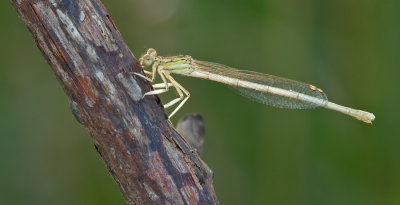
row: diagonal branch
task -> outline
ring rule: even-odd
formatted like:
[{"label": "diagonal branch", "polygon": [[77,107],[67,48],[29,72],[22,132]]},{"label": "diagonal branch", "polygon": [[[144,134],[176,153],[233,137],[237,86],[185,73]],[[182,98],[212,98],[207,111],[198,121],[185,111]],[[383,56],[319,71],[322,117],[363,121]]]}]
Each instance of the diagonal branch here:
[{"label": "diagonal branch", "polygon": [[130,72],[142,72],[138,63],[126,45],[112,20],[101,2],[96,0],[9,0],[31,33],[43,55],[47,60],[68,97],[70,101],[71,109],[77,120],[87,129],[96,148],[114,179],[128,204],[218,204],[212,184],[210,172],[196,153],[192,151],[186,140],[180,136],[166,120],[166,116],[158,97],[150,96],[142,99],[143,93],[152,90],[150,83],[140,78],[125,73]]}]

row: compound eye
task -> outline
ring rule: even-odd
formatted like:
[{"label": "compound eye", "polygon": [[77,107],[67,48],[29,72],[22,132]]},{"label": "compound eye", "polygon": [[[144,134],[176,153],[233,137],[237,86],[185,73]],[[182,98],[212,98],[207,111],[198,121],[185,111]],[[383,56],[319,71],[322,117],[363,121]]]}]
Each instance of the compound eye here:
[{"label": "compound eye", "polygon": [[153,57],[148,54],[145,54],[141,59],[141,61],[140,62],[142,67],[146,67],[151,65],[153,63],[154,59]]},{"label": "compound eye", "polygon": [[154,61],[154,57],[151,55],[146,55],[146,59],[151,63]]},{"label": "compound eye", "polygon": [[155,49],[151,48],[150,47],[147,51],[147,55],[153,56],[153,57],[157,56],[157,53]]}]

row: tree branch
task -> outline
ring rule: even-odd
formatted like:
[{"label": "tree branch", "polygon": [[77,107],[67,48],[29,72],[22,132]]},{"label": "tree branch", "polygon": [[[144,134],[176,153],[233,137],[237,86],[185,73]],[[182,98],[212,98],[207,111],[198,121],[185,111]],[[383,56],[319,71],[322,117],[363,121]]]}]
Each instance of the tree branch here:
[{"label": "tree branch", "polygon": [[9,0],[31,33],[43,55],[47,60],[68,97],[70,101],[71,109],[75,117],[88,131],[96,148],[114,179],[128,204],[218,204],[217,199],[212,185],[211,172],[187,143],[166,120],[166,116],[162,105],[157,96],[149,96],[142,99],[143,94],[151,90],[151,85],[143,79],[127,74],[127,72],[143,72],[135,58],[124,42],[115,25],[101,2],[96,0]]},{"label": "tree branch", "polygon": [[187,114],[179,120],[179,121],[176,128],[179,132],[181,134],[187,137],[185,137],[191,146],[195,149],[196,149],[200,156],[202,153],[204,140],[205,130],[203,122],[202,116],[198,114],[190,113],[192,114]]}]

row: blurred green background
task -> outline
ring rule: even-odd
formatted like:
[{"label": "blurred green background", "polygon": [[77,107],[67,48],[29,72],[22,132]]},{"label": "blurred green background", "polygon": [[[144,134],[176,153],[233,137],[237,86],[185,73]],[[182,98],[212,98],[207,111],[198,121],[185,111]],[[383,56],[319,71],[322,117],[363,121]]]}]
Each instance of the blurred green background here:
[{"label": "blurred green background", "polygon": [[[204,0],[200,1],[188,0],[103,0],[105,5],[128,45],[138,58],[149,47],[157,48],[160,55],[190,54],[195,58],[312,83],[323,89],[331,101],[344,105],[373,112],[377,118],[372,126],[338,113],[322,109],[304,110],[290,110],[268,107],[248,100],[233,92],[225,86],[202,80],[176,77],[192,94],[190,99],[173,119],[174,123],[188,111],[203,114],[206,128],[206,137],[203,157],[215,174],[214,185],[221,204],[382,204],[400,204],[400,130],[399,125],[400,77],[400,0],[338,0],[334,1],[312,0],[297,1],[285,0]],[[0,1],[0,155],[1,159],[0,180],[0,204],[124,204],[122,197],[91,142],[87,133],[71,114],[66,97],[29,33],[7,1]],[[160,97],[165,101],[173,96],[167,94]]]}]

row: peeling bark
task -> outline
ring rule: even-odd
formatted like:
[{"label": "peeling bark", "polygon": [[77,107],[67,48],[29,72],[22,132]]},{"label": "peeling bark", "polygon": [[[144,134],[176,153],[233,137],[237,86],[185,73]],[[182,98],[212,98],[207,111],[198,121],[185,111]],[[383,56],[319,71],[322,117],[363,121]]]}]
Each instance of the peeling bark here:
[{"label": "peeling bark", "polygon": [[184,138],[179,135],[176,131],[166,120],[166,116],[162,105],[157,96],[149,96],[142,99],[143,93],[150,91],[152,87],[149,83],[141,78],[127,74],[127,72],[143,72],[136,59],[126,45],[100,0],[9,0],[31,33],[43,55],[47,60],[70,101],[71,110],[75,117],[88,131],[94,144],[128,204],[218,204],[212,184],[212,173]]}]

